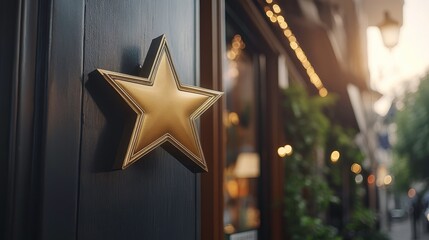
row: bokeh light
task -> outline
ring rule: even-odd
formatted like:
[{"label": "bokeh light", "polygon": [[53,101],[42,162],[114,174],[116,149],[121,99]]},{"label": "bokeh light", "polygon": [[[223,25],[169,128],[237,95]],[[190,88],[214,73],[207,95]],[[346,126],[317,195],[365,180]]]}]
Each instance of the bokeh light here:
[{"label": "bokeh light", "polygon": [[355,181],[357,184],[361,184],[363,181],[363,176],[361,174],[357,174],[355,177]]},{"label": "bokeh light", "polygon": [[285,157],[287,153],[286,149],[283,147],[279,147],[277,151],[279,157]]},{"label": "bokeh light", "polygon": [[340,155],[339,151],[336,150],[332,152],[330,158],[333,163],[337,162],[339,160],[340,156]]},{"label": "bokeh light", "polygon": [[392,176],[390,175],[386,175],[384,178],[384,184],[386,185],[390,185],[392,181]]},{"label": "bokeh light", "polygon": [[353,163],[351,167],[351,171],[356,174],[359,174],[360,173],[362,169],[360,165],[357,163]]},{"label": "bokeh light", "polygon": [[375,176],[372,174],[368,176],[367,180],[368,184],[374,184],[375,182]]}]

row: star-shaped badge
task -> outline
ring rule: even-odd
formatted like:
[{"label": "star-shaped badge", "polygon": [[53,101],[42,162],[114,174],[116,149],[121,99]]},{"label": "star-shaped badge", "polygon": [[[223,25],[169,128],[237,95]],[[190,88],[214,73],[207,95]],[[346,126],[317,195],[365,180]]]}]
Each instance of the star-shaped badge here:
[{"label": "star-shaped badge", "polygon": [[159,146],[163,147],[189,169],[194,172],[208,171],[195,124],[196,119],[219,99],[222,93],[220,92],[192,86],[186,86],[181,84],[175,71],[165,37],[163,35],[153,40],[142,68],[141,77],[129,75],[98,69],[97,70],[107,82],[121,97],[128,105],[136,115],[136,118],[126,151],[125,156],[119,156],[122,170],[126,168]]}]

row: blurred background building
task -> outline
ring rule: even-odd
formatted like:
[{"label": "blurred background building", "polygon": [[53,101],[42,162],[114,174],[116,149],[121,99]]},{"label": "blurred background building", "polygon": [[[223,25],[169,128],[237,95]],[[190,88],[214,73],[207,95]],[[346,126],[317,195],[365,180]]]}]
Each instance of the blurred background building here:
[{"label": "blurred background building", "polygon": [[[285,219],[281,216],[282,188],[289,182],[283,182],[284,170],[278,156],[273,155],[277,146],[283,146],[288,136],[283,136],[279,128],[287,119],[282,120],[275,112],[280,110],[280,91],[292,84],[304,85],[309,94],[323,97],[334,95],[339,99],[328,114],[330,121],[343,127],[356,129],[355,140],[364,154],[363,166],[366,186],[366,204],[378,214],[379,223],[382,229],[387,230],[387,211],[386,186],[391,182],[383,180],[390,177],[387,170],[392,162],[386,137],[387,125],[374,111],[373,105],[382,95],[371,87],[367,48],[367,28],[375,25],[384,36],[383,40],[386,48],[392,49],[397,43],[403,16],[402,11],[403,1],[364,1],[306,0],[279,1],[268,0],[264,1],[225,1],[226,59],[224,75],[224,88],[226,92],[226,110],[225,114],[227,133],[227,144],[225,170],[224,232],[233,239],[237,233],[248,232],[249,236],[258,233],[260,239],[282,239],[281,226],[292,219]],[[334,217],[344,225],[350,220],[353,202],[350,196],[354,190],[344,180],[344,185],[340,190],[342,209],[340,216]],[[242,166],[241,161],[249,161],[248,166],[255,167],[248,176],[237,174]],[[242,159],[243,153],[248,156],[247,160]],[[352,173],[342,176],[347,178]]]}]

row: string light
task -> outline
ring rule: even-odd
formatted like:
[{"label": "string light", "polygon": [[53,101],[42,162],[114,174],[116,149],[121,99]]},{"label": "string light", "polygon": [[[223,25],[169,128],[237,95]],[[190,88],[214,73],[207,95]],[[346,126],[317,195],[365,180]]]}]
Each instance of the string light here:
[{"label": "string light", "polygon": [[357,174],[355,177],[355,181],[358,185],[359,184],[363,182],[363,176],[361,174]]},{"label": "string light", "polygon": [[265,14],[272,23],[277,23],[279,27],[283,32],[284,36],[286,37],[289,42],[290,48],[295,51],[296,56],[306,71],[311,83],[316,87],[321,97],[325,97],[328,95],[328,91],[320,79],[318,75],[315,71],[312,65],[307,58],[304,52],[299,43],[282,14],[282,10],[280,6],[271,0],[266,0],[267,6],[264,7]]},{"label": "string light", "polygon": [[331,158],[331,162],[335,163],[339,160],[340,156],[340,155],[339,151],[336,150],[332,152],[330,158]]},{"label": "string light", "polygon": [[280,158],[281,157],[285,157],[287,153],[286,149],[282,146],[283,147],[279,147],[277,151],[277,152]]},{"label": "string light", "polygon": [[392,183],[392,176],[390,175],[386,175],[384,178],[384,185],[388,185]]},{"label": "string light", "polygon": [[353,163],[351,167],[351,171],[356,174],[359,174],[360,173],[362,169],[360,165],[357,163]]},{"label": "string light", "polygon": [[287,156],[289,156],[293,153],[293,149],[291,145],[288,144],[284,146],[285,152]]},{"label": "string light", "polygon": [[288,144],[284,146],[278,148],[277,152],[279,156],[279,157],[283,157],[292,155],[293,151],[293,149],[291,145]]},{"label": "string light", "polygon": [[239,36],[238,34],[233,37],[231,47],[227,52],[227,58],[230,60],[236,60],[241,53],[241,51],[245,48],[245,44],[242,39],[240,35]]},{"label": "string light", "polygon": [[373,184],[375,183],[375,176],[372,174],[368,176],[367,180],[368,184],[372,185]]}]

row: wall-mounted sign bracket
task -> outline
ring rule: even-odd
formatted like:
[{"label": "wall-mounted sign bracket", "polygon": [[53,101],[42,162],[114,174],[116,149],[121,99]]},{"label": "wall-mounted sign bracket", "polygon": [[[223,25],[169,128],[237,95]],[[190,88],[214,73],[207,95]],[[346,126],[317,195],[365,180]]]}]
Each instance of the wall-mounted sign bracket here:
[{"label": "wall-mounted sign bracket", "polygon": [[196,119],[219,99],[223,93],[194,86],[186,86],[181,84],[175,71],[165,37],[163,35],[153,40],[150,47],[141,71],[141,77],[133,76],[100,69],[96,70],[128,105],[135,114],[135,123],[124,154],[118,155],[119,168],[125,169],[156,148],[161,146],[174,156],[184,165],[193,172],[208,171],[195,124]]}]

